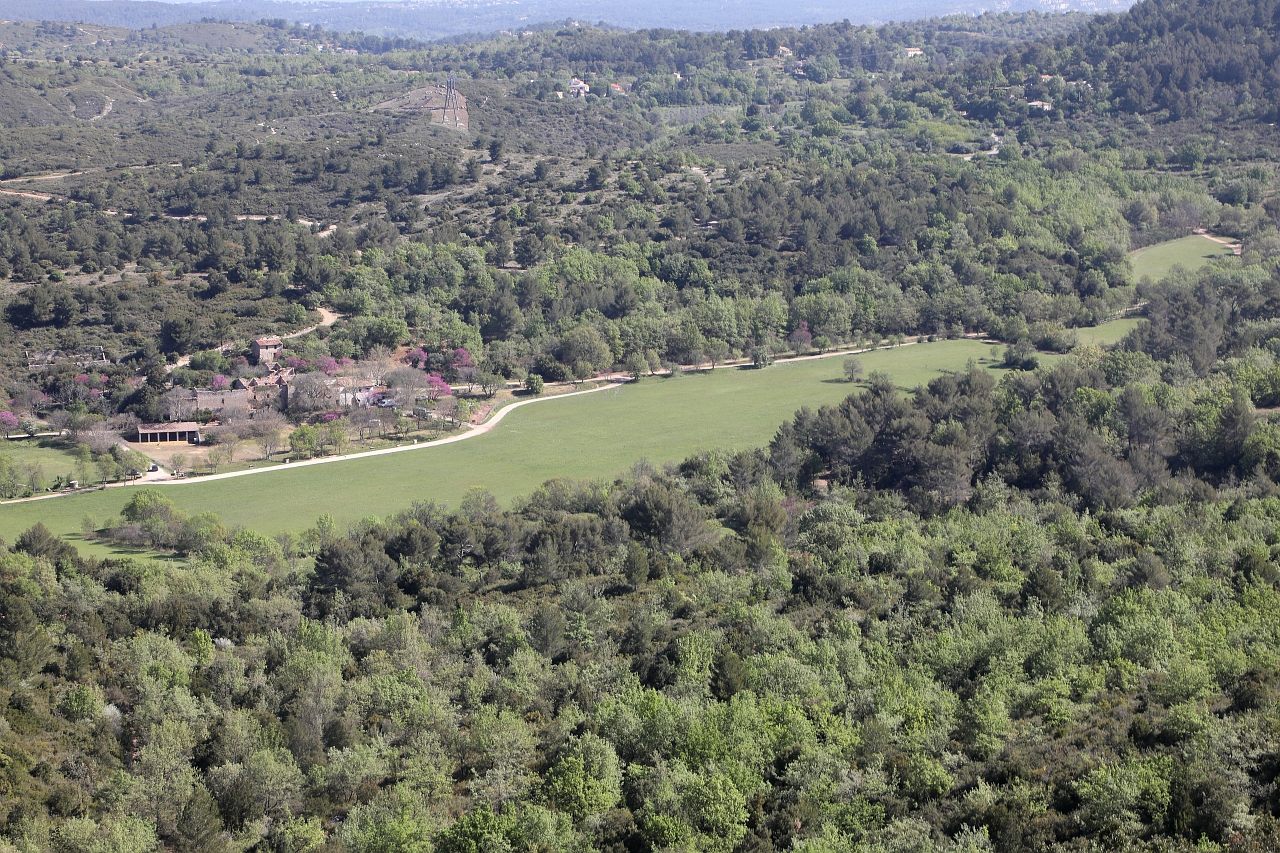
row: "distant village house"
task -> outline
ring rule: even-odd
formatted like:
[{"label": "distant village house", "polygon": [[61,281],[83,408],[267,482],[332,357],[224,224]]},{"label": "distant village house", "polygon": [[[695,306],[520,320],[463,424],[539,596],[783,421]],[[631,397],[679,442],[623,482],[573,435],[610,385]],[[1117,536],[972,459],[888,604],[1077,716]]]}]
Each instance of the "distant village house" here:
[{"label": "distant village house", "polygon": [[274,363],[283,352],[283,341],[278,337],[272,336],[255,339],[251,344],[250,351],[251,359],[254,364],[268,366]]},{"label": "distant village house", "polygon": [[285,367],[277,367],[268,377],[237,378],[232,384],[233,389],[243,391],[247,394],[251,408],[257,409],[269,407],[283,409],[287,407],[287,394],[288,384],[295,372],[293,368]]},{"label": "distant village house", "polygon": [[166,410],[165,414],[171,421],[180,421],[197,417],[199,413],[205,413],[214,418],[237,417],[247,415],[252,407],[252,398],[249,391],[244,389],[235,389],[219,391],[205,390],[197,390],[175,387],[164,395],[163,400]]},{"label": "distant village house", "polygon": [[217,418],[247,415],[250,409],[250,396],[247,390],[232,389],[223,391],[201,390],[195,390],[195,408],[197,412],[208,412]]}]

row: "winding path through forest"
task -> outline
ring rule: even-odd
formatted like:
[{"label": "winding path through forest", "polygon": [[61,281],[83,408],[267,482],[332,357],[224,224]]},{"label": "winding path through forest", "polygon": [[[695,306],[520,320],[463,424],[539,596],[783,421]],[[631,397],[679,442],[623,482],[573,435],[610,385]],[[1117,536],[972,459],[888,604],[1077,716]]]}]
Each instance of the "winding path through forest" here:
[{"label": "winding path through forest", "polygon": [[[279,336],[283,340],[295,339],[311,333],[323,327],[332,327],[343,315],[323,307],[317,307],[317,312],[322,316],[319,322],[299,330]],[[170,373],[174,370],[188,366],[192,357],[191,353],[180,357],[171,365],[167,365],[165,370]],[[219,346],[216,351],[224,352],[229,348],[225,344]]]},{"label": "winding path through forest", "polygon": [[1195,229],[1193,233],[1219,245],[1226,247],[1233,250],[1234,254],[1241,255],[1243,246],[1242,241],[1231,238],[1215,235],[1209,232],[1205,229]]},{"label": "winding path through forest", "polygon": [[[115,167],[110,169],[101,167],[29,175],[0,179],[0,196],[7,196],[45,203],[52,202],[70,202],[76,201],[68,196],[36,191],[24,186],[28,183],[50,181],[108,171],[117,172],[165,167],[178,168],[184,164],[178,163],[160,163]],[[238,214],[232,217],[235,221],[242,222],[246,221],[261,222],[281,220],[287,218],[279,214]],[[158,216],[173,221],[206,222],[208,217],[202,214],[164,214]],[[318,237],[326,237],[335,232],[338,226],[332,222],[314,234]],[[295,223],[310,228],[320,224],[314,220],[298,218]],[[108,216],[120,216],[122,211],[112,208],[101,208],[100,212]],[[9,189],[7,185],[20,185],[21,189]]]}]

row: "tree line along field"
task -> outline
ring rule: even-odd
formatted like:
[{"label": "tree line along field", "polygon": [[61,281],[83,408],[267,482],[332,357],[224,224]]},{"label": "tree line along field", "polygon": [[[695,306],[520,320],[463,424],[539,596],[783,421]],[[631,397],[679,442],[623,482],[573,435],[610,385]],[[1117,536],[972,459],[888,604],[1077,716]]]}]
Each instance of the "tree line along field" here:
[{"label": "tree line along field", "polygon": [[[800,407],[835,403],[856,389],[843,378],[841,357],[778,364],[764,370],[728,369],[670,379],[648,379],[623,388],[543,403],[516,411],[491,433],[443,447],[215,481],[159,487],[185,512],[212,512],[228,523],[271,534],[303,531],[326,513],[340,526],[407,508],[414,501],[434,501],[455,505],[471,488],[484,488],[504,503],[527,494],[549,478],[592,479],[613,477],[642,460],[658,465],[678,461],[705,449],[739,450],[765,444],[784,420]],[[996,370],[990,345],[972,340],[951,340],[876,351],[858,356],[867,372],[886,371],[902,389],[911,389],[946,371],[963,369],[970,360]],[[86,516],[99,525],[118,512],[137,489],[130,487],[0,507],[0,539],[10,541],[39,521],[60,535],[76,536]],[[77,542],[77,547],[106,554],[89,542]]]}]

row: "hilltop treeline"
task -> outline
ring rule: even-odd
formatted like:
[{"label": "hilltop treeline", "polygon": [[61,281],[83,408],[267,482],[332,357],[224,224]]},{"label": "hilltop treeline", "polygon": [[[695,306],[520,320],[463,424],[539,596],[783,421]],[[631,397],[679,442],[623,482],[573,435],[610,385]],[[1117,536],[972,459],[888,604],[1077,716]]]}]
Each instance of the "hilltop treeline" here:
[{"label": "hilltop treeline", "polygon": [[1122,15],[1098,17],[1077,33],[1018,45],[993,62],[980,61],[967,70],[967,82],[984,95],[964,101],[976,114],[1016,116],[1022,111],[1001,94],[1009,84],[1026,84],[1035,95],[1049,99],[1071,116],[1140,114],[1178,120],[1226,122],[1230,125],[1256,121],[1273,122],[1280,113],[1275,66],[1280,50],[1277,38],[1280,8],[1270,0],[1256,2],[1144,0]]}]

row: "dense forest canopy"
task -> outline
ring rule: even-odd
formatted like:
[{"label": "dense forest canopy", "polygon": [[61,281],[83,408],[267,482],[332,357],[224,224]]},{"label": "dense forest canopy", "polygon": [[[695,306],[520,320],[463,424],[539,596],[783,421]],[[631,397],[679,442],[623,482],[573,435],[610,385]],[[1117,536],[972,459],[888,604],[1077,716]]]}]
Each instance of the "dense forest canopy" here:
[{"label": "dense forest canopy", "polygon": [[[253,375],[224,342],[314,328],[280,343],[283,357],[319,366],[400,352],[410,375],[471,369],[536,384],[741,355],[765,371],[771,355],[896,337],[982,335],[1007,347],[1000,375],[963,365],[908,394],[851,362],[847,400],[795,413],[764,448],[700,454],[663,470],[643,463],[610,482],[552,481],[508,507],[479,491],[452,508],[426,501],[343,530],[326,517],[276,539],[177,509],[162,489],[134,489],[119,517],[86,521],[85,535],[159,557],[92,557],[40,524],[0,547],[0,851],[776,851],[1270,850],[1280,847],[1280,527],[1280,200],[1275,193],[1275,1],[1148,0],[1121,17],[993,15],[888,26],[701,33],[564,28],[444,45],[339,35],[283,23],[202,23],[145,31],[3,22],[0,70],[0,416],[61,420],[72,428],[163,416],[166,394]],[[1129,252],[1197,231],[1237,248],[1200,268],[1139,277]],[[450,75],[466,99],[466,128],[411,108]],[[28,370],[29,351],[103,346],[104,367]],[[1114,347],[1078,345],[1073,331],[1127,312],[1144,318]],[[1037,349],[1068,353],[1037,367]]]},{"label": "dense forest canopy", "polygon": [[1180,2],[1176,0],[1142,0],[1124,15],[1095,17],[1080,33],[1023,44],[991,62],[969,69],[967,83],[976,84],[973,94],[983,96],[970,105],[991,110],[996,107],[994,95],[1007,83],[1021,82],[1029,70],[1046,75],[1046,79],[1029,81],[1043,98],[1059,103],[1074,116],[1085,119],[1103,114],[1158,114],[1174,121],[1185,118],[1201,122],[1210,117],[1220,121],[1274,122],[1280,109],[1277,99],[1277,60],[1280,56],[1276,32],[1280,8],[1274,2]]}]

